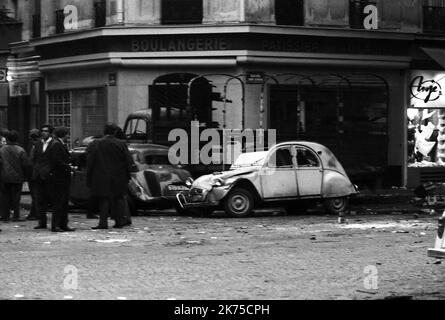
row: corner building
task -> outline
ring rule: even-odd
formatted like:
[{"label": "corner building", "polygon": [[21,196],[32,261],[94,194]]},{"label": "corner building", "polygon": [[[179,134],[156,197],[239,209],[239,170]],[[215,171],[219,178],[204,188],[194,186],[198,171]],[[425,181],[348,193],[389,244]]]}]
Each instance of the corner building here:
[{"label": "corner building", "polygon": [[[412,126],[427,127],[429,119],[420,119],[414,124],[407,115],[438,112],[430,118],[437,134],[442,105],[437,99],[432,107],[413,87],[414,79],[423,75],[422,81],[439,77],[445,65],[445,55],[442,49],[445,31],[445,1],[399,0],[392,1],[316,0],[118,0],[87,1],[18,0],[15,7],[22,26],[22,41],[11,44],[12,61],[27,61],[31,56],[38,60],[37,84],[30,94],[34,105],[30,127],[45,122],[70,127],[73,146],[87,136],[99,134],[104,123],[110,120],[123,125],[128,114],[141,109],[152,109],[153,135],[166,140],[170,129],[187,125],[193,119],[198,119],[204,127],[267,129],[277,129],[277,140],[311,140],[327,145],[338,157],[354,180],[366,187],[415,186],[427,179],[445,180],[445,168],[438,159],[440,140],[436,141],[435,151],[425,150],[422,138],[431,143],[431,137],[412,138]],[[365,9],[370,4],[378,9],[378,29],[364,30]],[[10,106],[28,108],[14,98],[10,96]]]}]

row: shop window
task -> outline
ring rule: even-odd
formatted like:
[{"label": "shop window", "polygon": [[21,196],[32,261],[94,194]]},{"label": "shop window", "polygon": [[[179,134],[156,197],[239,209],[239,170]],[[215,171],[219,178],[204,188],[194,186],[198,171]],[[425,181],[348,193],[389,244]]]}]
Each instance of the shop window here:
[{"label": "shop window", "polygon": [[70,129],[71,127],[71,115],[72,99],[70,91],[59,91],[57,92],[52,92],[48,94],[48,123],[54,127],[64,126]]},{"label": "shop window", "polygon": [[275,9],[276,25],[289,25],[300,26],[304,25],[304,0],[275,0]]},{"label": "shop window", "polygon": [[445,32],[445,0],[423,0],[423,32]]},{"label": "shop window", "polygon": [[349,5],[349,14],[350,26],[351,28],[360,29],[364,29],[364,20],[366,16],[364,12],[364,8],[369,5],[373,5],[376,6],[377,2],[375,1],[359,0],[350,0]]},{"label": "shop window", "polygon": [[99,136],[103,134],[103,127],[106,122],[105,97],[104,89],[101,88],[97,89],[87,89],[68,91],[49,92],[48,97],[48,123],[55,127],[60,126],[64,126],[70,129],[70,140],[73,146],[80,145],[85,138],[95,136]]},{"label": "shop window", "polygon": [[162,24],[198,24],[202,23],[203,15],[203,0],[162,0],[161,18]]},{"label": "shop window", "polygon": [[408,167],[430,167],[445,166],[445,109],[424,109],[408,108]]}]

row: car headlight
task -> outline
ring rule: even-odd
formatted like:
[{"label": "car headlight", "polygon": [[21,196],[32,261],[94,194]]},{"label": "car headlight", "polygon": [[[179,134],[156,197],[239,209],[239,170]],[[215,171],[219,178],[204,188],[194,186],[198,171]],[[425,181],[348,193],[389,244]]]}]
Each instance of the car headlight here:
[{"label": "car headlight", "polygon": [[214,178],[216,179],[213,179],[212,183],[212,187],[219,187],[223,186],[224,183],[222,179],[218,178]]},{"label": "car headlight", "polygon": [[190,177],[185,181],[185,185],[189,187],[193,187],[192,186],[194,182],[193,178]]}]

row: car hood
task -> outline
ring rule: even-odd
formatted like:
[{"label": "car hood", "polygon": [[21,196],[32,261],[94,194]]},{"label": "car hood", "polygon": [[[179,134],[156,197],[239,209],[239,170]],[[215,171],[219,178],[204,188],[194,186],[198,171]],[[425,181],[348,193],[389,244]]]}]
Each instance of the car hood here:
[{"label": "car hood", "polygon": [[213,184],[216,179],[221,179],[222,181],[226,181],[229,179],[237,177],[251,174],[259,171],[260,167],[251,166],[251,167],[240,168],[228,171],[216,173],[208,175],[201,176],[200,178],[196,179],[192,186],[195,188],[200,188],[210,190],[213,188]]}]

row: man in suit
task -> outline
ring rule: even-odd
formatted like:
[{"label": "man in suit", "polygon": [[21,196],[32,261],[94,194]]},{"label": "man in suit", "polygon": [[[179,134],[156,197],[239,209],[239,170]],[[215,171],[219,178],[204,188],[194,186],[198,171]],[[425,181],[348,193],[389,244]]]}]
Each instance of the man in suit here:
[{"label": "man in suit", "polygon": [[51,174],[50,152],[54,143],[52,136],[53,131],[53,127],[49,125],[43,125],[40,129],[42,139],[35,146],[35,150],[32,156],[33,170],[33,179],[35,183],[37,198],[37,202],[39,222],[37,227],[33,229],[47,229],[47,214],[48,206],[51,202],[52,189]]},{"label": "man in suit", "polygon": [[52,194],[53,213],[51,227],[52,232],[72,232],[76,230],[71,228],[68,225],[68,209],[70,184],[72,168],[70,164],[70,156],[68,148],[66,144],[66,140],[69,132],[67,128],[63,127],[59,127],[54,130],[54,142],[50,152],[50,159],[52,187],[53,187]]},{"label": "man in suit", "polygon": [[87,185],[91,188],[92,196],[99,198],[100,216],[99,225],[92,229],[108,229],[108,216],[111,209],[111,215],[115,220],[115,224],[114,228],[122,228],[130,224],[124,217],[125,205],[125,196],[127,192],[131,169],[132,161],[128,148],[125,142],[116,139],[115,134],[118,126],[114,124],[107,124],[104,128],[104,137],[91,143],[87,150]]}]

